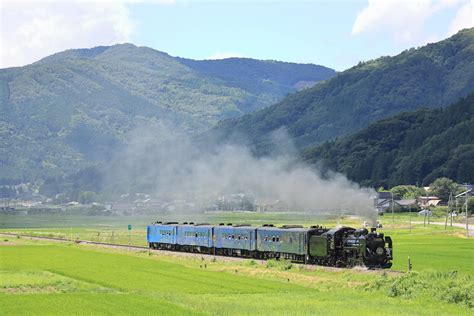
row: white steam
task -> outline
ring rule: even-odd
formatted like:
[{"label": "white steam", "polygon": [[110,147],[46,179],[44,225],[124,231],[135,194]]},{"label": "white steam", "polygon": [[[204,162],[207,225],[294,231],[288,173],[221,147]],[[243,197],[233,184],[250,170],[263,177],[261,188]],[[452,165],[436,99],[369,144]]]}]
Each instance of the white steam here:
[{"label": "white steam", "polygon": [[255,157],[247,147],[229,144],[205,150],[193,144],[191,138],[175,135],[164,127],[150,129],[141,129],[134,132],[126,149],[113,161],[108,180],[109,184],[125,192],[134,189],[153,193],[158,196],[174,199],[184,199],[200,204],[215,200],[224,194],[243,193],[253,196],[257,201],[282,201],[288,205],[289,210],[325,214],[331,213],[338,214],[342,213],[357,215],[372,221],[377,219],[373,204],[374,190],[360,187],[340,174],[334,173],[323,177],[318,170],[297,160],[287,140],[283,141],[281,131],[277,136],[279,148],[285,148],[285,152],[269,157]]}]

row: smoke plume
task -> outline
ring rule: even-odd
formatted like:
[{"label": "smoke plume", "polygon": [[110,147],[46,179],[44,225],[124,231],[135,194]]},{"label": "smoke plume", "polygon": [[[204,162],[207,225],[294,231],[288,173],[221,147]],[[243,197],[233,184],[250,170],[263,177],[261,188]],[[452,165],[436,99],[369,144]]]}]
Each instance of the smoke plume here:
[{"label": "smoke plume", "polygon": [[160,125],[153,128],[144,128],[134,131],[130,136],[128,145],[115,158],[108,176],[109,185],[122,192],[138,191],[151,193],[169,199],[180,199],[190,201],[200,205],[214,201],[220,196],[228,194],[243,193],[254,197],[256,201],[283,201],[291,211],[327,214],[354,214],[374,222],[376,215],[373,204],[375,193],[372,189],[362,188],[339,173],[321,174],[319,170],[298,160],[291,143],[282,131],[275,134],[276,146],[281,149],[277,154],[264,157],[255,157],[246,146],[231,144],[210,147],[196,146],[191,138],[172,132],[167,128]]}]

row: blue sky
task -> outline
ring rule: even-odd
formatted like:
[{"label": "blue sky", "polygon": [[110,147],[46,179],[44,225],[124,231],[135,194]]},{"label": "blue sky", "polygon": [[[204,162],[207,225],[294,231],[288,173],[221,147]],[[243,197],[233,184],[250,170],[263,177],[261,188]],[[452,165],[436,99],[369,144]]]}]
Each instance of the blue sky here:
[{"label": "blue sky", "polygon": [[[334,67],[345,67],[359,58],[365,58],[367,51],[360,51],[364,41],[352,39],[350,33],[356,12],[364,7],[365,1],[355,1],[350,3],[331,2],[311,3],[273,3],[247,4],[231,3],[217,4],[211,3],[199,4],[195,3],[170,5],[157,8],[152,5],[139,5],[132,10],[132,16],[138,21],[137,30],[132,36],[133,42],[157,48],[171,54],[199,59],[230,56],[243,56],[261,59],[274,59],[287,61],[325,64]],[[349,52],[351,46],[356,51]],[[376,56],[377,52],[371,52],[372,56]]]},{"label": "blue sky", "polygon": [[77,0],[73,1],[59,0],[24,2],[23,1],[2,2],[1,43],[1,67],[27,64],[55,52],[67,49],[127,42],[154,48],[172,55],[197,59],[218,58],[234,56],[322,64],[342,71],[362,60],[367,60],[384,55],[393,55],[413,46],[419,46],[446,38],[462,28],[473,26],[473,0],[390,0],[302,1],[202,1],[158,0]]}]

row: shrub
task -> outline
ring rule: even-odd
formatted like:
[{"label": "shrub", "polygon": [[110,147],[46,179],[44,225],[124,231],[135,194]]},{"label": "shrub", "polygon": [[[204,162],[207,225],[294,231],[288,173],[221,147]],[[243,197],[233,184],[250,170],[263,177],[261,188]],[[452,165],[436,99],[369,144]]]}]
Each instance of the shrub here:
[{"label": "shrub", "polygon": [[278,268],[283,271],[291,270],[293,266],[292,262],[289,260],[282,259],[282,260],[271,259],[267,261],[266,267],[269,268]]},{"label": "shrub", "polygon": [[432,297],[449,303],[465,305],[470,308],[474,308],[474,296],[471,289],[474,288],[474,281],[471,276],[462,275],[458,275],[457,271],[445,272],[422,272],[410,271],[398,277],[389,278],[385,275],[373,282],[365,285],[365,290],[370,291],[384,291],[388,297],[398,297],[406,299],[411,299],[420,296]]}]

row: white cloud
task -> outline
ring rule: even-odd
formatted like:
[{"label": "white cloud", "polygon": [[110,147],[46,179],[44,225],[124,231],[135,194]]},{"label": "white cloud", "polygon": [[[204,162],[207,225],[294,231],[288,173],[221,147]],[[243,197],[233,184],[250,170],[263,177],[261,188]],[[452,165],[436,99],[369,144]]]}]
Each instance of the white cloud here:
[{"label": "white cloud", "polygon": [[212,60],[216,60],[230,58],[234,57],[241,58],[246,57],[245,55],[241,53],[229,52],[217,52],[207,57],[206,59]]},{"label": "white cloud", "polygon": [[458,31],[464,28],[469,28],[474,26],[474,0],[470,0],[472,1],[466,3],[462,6],[459,9],[454,19],[449,27],[449,35],[453,35],[454,34]]},{"label": "white cloud", "polygon": [[141,0],[75,0],[70,1],[64,0],[38,0],[22,1],[0,0],[1,21],[0,38],[0,68],[24,65],[38,60],[53,53],[72,48],[108,45],[129,41],[134,25],[129,15],[129,5],[140,2],[169,3],[173,0],[155,0],[151,1]]},{"label": "white cloud", "polygon": [[[368,0],[368,4],[357,16],[352,28],[352,35],[369,34],[384,34],[392,37],[398,42],[405,45],[419,45],[424,44],[449,33],[447,29],[445,34],[427,34],[425,27],[426,23],[431,17],[440,12],[447,9],[459,9],[455,19],[451,22],[450,33],[454,33],[463,27],[469,27],[473,26],[472,19],[472,4],[473,0]],[[470,10],[471,16],[471,20],[467,19]]]}]

